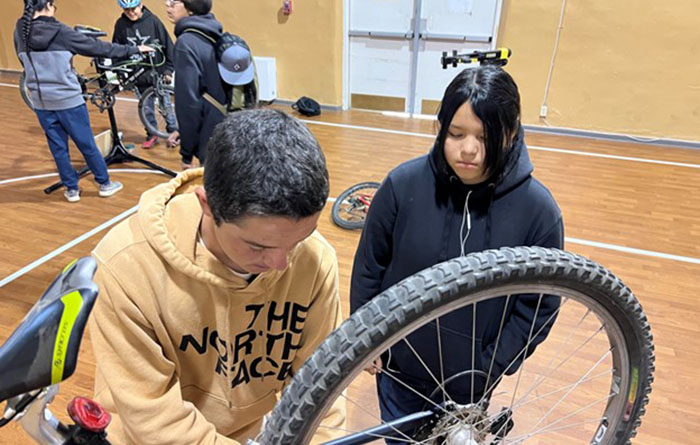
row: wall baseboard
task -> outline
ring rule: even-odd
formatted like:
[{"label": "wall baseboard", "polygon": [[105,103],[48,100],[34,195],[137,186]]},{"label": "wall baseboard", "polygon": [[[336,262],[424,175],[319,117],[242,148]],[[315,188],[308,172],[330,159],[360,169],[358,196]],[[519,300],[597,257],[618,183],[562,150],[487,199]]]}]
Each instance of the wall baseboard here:
[{"label": "wall baseboard", "polygon": [[549,127],[533,125],[523,125],[524,130],[529,132],[556,135],[571,136],[633,143],[680,148],[700,149],[700,141],[695,141],[665,138],[649,138],[623,134],[593,131],[561,127]]}]

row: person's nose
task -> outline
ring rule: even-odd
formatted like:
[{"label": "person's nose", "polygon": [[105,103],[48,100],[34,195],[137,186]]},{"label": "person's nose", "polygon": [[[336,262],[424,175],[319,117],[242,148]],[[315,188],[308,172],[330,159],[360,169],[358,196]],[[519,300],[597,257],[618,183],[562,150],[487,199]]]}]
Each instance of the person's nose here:
[{"label": "person's nose", "polygon": [[273,249],[265,254],[264,260],[266,265],[271,268],[278,270],[283,270],[287,267],[288,259],[288,252],[283,249]]},{"label": "person's nose", "polygon": [[461,144],[460,151],[463,156],[471,158],[477,154],[481,143],[477,137],[468,136],[463,139]]}]

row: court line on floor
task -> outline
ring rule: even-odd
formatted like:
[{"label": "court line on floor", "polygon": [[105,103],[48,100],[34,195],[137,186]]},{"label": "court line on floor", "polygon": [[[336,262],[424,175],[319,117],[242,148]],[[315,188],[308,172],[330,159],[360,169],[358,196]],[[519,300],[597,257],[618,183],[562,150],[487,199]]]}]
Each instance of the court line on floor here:
[{"label": "court line on floor", "polygon": [[[119,222],[137,211],[139,205],[137,205],[73,240],[17,271],[0,281],[0,288],[13,281],[87,239]],[[695,264],[700,264],[700,258],[696,258],[670,254],[641,249],[633,248],[606,243],[592,241],[569,237],[565,237],[565,242],[567,243],[583,245],[649,257],[671,260]],[[337,198],[329,197],[327,202],[334,202]]]},{"label": "court line on floor", "polygon": [[106,222],[98,226],[46,255],[31,263],[0,281],[0,288],[29,272],[71,248],[85,240],[121,221],[137,211],[138,205],[129,209]]},{"label": "court line on floor", "polygon": [[[116,224],[134,213],[139,209],[137,205],[80,236],[24,267],[8,276],[0,281],[0,289],[4,286],[26,274],[69,249],[98,233]],[[334,202],[335,198],[328,197],[328,202]]]},{"label": "court line on floor", "polygon": [[[609,159],[656,164],[680,167],[700,169],[700,164],[695,164],[633,157],[587,152],[576,150],[572,150],[562,149],[532,145],[528,145],[528,149],[535,150],[553,152],[564,154],[594,157]],[[401,135],[434,139],[436,135],[422,133],[408,132],[404,131],[354,125],[319,121],[306,120],[302,119],[302,121],[308,124],[320,125],[359,130]],[[117,97],[117,100],[129,102],[138,102],[138,99]],[[19,88],[19,85],[0,83],[0,86]]]},{"label": "court line on floor", "polygon": [[[700,164],[695,164],[633,157],[587,152],[581,151],[538,146],[534,145],[528,145],[528,149],[535,150],[553,152],[564,154],[604,158],[617,160],[638,162],[690,168],[700,169]],[[379,128],[327,122],[307,120],[302,120],[304,123],[309,124],[342,128],[391,134],[434,139],[436,135]]]},{"label": "court line on floor", "polygon": [[[59,173],[46,173],[48,174],[43,174],[21,177],[3,180],[0,180],[0,185],[3,185],[16,182],[20,182],[29,180],[46,178],[51,177],[57,177]],[[108,169],[108,173],[149,173],[160,174],[164,175],[165,173],[158,171],[147,169]]]}]

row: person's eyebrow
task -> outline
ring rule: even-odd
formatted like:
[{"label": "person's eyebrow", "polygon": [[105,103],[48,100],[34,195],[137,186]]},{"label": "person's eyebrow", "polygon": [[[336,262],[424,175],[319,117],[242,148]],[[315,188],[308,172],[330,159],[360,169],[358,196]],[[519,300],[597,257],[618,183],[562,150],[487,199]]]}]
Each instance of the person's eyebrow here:
[{"label": "person's eyebrow", "polygon": [[[270,246],[258,243],[254,241],[244,239],[243,241],[250,245],[254,247],[266,249],[273,248],[275,248],[275,246]],[[307,238],[317,229],[317,225],[315,226],[314,226],[310,232],[295,243],[296,244]]]}]

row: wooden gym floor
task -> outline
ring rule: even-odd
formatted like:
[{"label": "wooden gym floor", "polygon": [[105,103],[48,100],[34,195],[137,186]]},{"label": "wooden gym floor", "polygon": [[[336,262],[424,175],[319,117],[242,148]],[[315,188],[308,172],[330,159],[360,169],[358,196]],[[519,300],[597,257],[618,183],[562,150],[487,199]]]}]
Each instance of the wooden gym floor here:
[{"label": "wooden gym floor", "polygon": [[[529,133],[527,138],[537,177],[550,188],[564,213],[568,250],[590,257],[612,270],[637,294],[651,323],[656,347],[656,377],[648,409],[634,444],[696,444],[700,435],[700,285],[700,151]],[[55,167],[36,116],[21,102],[14,75],[0,75],[0,224],[3,228],[0,268],[0,342],[4,341],[63,266],[73,259],[89,254],[106,230],[105,224],[133,209],[142,191],[169,179],[162,174],[112,171],[112,178],[124,182],[125,190],[108,199],[100,199],[91,179],[82,179],[83,199],[75,205],[65,201],[60,190],[48,196],[41,191],[56,180],[57,176],[18,180],[30,176],[55,173]],[[427,152],[432,142],[433,121],[389,117],[375,112],[330,112],[306,121],[326,153],[331,179],[331,198],[356,182],[371,180],[380,181],[395,164]],[[126,143],[137,144],[134,153],[172,169],[179,169],[179,155],[161,144],[146,152],[140,148],[144,135],[133,102],[119,101],[116,106],[117,119]],[[324,211],[318,230],[336,247],[340,264],[341,296],[347,316],[349,280],[352,261],[359,233],[340,229],[330,221],[330,204]],[[64,406],[75,395],[91,395],[94,361],[89,340],[85,338],[76,374],[63,385],[54,405],[54,411],[65,419]],[[14,423],[0,430],[0,444],[30,443],[29,439]],[[90,107],[94,133],[108,129],[107,117]],[[137,164],[119,164],[111,169],[141,169]],[[75,149],[73,159],[81,166],[82,159]]]}]

